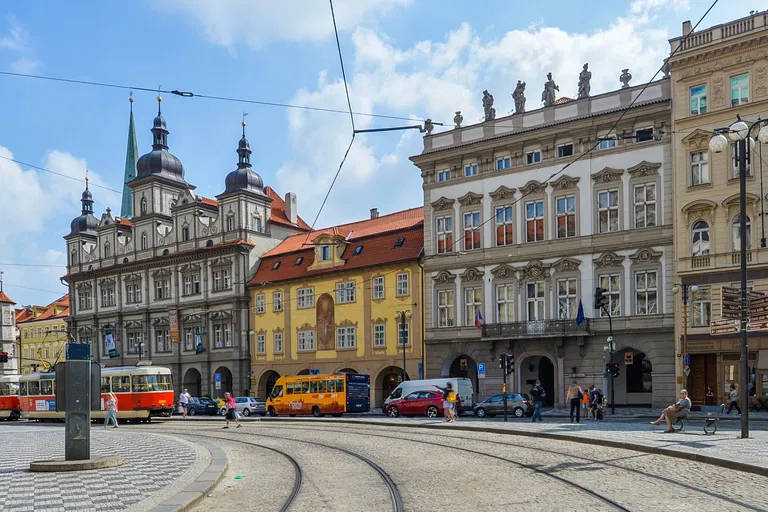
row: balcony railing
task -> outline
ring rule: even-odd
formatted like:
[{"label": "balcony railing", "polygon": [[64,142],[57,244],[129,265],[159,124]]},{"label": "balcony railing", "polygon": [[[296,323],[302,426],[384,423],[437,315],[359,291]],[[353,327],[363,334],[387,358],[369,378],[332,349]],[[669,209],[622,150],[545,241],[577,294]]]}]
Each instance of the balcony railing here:
[{"label": "balcony railing", "polygon": [[[737,250],[736,252],[729,252],[681,258],[678,264],[678,271],[685,271],[711,269],[721,269],[734,268],[739,266],[741,261],[740,254]],[[764,250],[752,249],[747,252],[746,258],[747,264],[764,264],[768,263],[768,251]]]},{"label": "balcony railing", "polygon": [[587,335],[593,333],[590,324],[590,319],[585,319],[579,326],[575,320],[547,320],[507,323],[487,324],[482,326],[482,336],[485,338],[509,338],[532,337],[549,337],[583,335]]}]

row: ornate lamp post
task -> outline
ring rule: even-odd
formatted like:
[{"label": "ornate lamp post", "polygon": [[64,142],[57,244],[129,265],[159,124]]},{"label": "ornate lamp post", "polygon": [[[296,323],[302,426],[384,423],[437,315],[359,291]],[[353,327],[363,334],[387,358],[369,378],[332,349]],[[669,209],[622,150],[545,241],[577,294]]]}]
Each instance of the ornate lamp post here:
[{"label": "ornate lamp post", "polygon": [[680,352],[682,360],[684,389],[688,389],[688,379],[690,363],[689,357],[687,351],[687,342],[688,326],[689,322],[688,317],[688,312],[689,292],[694,293],[698,291],[699,287],[695,284],[673,284],[673,293],[677,294],[682,292],[682,297],[683,311],[682,315],[683,325],[683,334],[681,340],[681,348]]},{"label": "ornate lamp post", "polygon": [[[739,170],[740,200],[739,232],[740,240],[741,310],[740,327],[741,344],[740,393],[740,402],[742,406],[741,425],[741,438],[749,438],[748,405],[749,368],[747,327],[748,319],[747,284],[747,238],[746,189],[747,165],[750,155],[750,147],[753,142],[750,136],[754,128],[767,121],[759,119],[750,125],[743,121],[737,115],[737,121],[728,128],[716,130],[716,134],[710,140],[709,147],[712,152],[719,153],[727,149],[730,141],[737,143],[737,154]],[[764,126],[759,130],[758,138],[761,143],[768,143],[768,127]],[[750,144],[746,143],[749,138]]]},{"label": "ornate lamp post", "polygon": [[406,349],[410,336],[406,337],[406,332],[410,334],[410,330],[406,331],[407,324],[407,323],[411,316],[411,311],[396,311],[396,317],[399,321],[398,336],[398,345],[402,346],[403,356],[403,363],[402,382],[407,381],[406,364]]}]

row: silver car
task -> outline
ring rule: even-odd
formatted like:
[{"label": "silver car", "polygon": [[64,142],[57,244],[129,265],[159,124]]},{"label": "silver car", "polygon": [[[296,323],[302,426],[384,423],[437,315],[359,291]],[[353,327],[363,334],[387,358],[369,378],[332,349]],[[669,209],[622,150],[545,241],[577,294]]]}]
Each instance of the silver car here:
[{"label": "silver car", "polygon": [[[516,417],[531,416],[533,413],[533,404],[527,394],[513,393],[507,393],[507,398],[508,414]],[[473,408],[474,415],[481,418],[488,416],[492,417],[498,415],[504,415],[503,396],[501,393],[490,397],[483,401],[476,404]]]},{"label": "silver car", "polygon": [[[237,412],[246,417],[252,414],[259,414],[261,417],[266,415],[265,401],[263,398],[247,397],[235,397],[235,403]],[[226,405],[221,407],[219,412],[222,416],[226,415]]]}]

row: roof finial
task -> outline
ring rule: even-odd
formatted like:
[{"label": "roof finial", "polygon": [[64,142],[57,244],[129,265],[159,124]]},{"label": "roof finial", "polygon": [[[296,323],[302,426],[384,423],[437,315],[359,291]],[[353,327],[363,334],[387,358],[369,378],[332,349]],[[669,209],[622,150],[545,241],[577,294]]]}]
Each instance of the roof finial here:
[{"label": "roof finial", "polygon": [[130,110],[132,113],[132,104],[134,100],[133,99],[133,92],[131,91],[130,90],[129,95]]},{"label": "roof finial", "polygon": [[161,110],[160,106],[162,101],[162,97],[160,95],[160,91],[161,87],[162,86],[158,85],[158,94],[157,98],[158,104],[158,116],[162,115],[161,114]]},{"label": "roof finial", "polygon": [[245,129],[246,125],[245,118],[248,114],[247,112],[243,112],[242,117],[242,124],[241,122],[243,129],[243,137],[245,137]]},{"label": "roof finial", "polygon": [[89,180],[88,175],[89,170],[87,168],[86,170],[86,174],[85,178],[86,190],[88,190],[88,184]]},{"label": "roof finial", "polygon": [[4,271],[0,270],[0,293],[4,292],[3,291],[3,277]]}]

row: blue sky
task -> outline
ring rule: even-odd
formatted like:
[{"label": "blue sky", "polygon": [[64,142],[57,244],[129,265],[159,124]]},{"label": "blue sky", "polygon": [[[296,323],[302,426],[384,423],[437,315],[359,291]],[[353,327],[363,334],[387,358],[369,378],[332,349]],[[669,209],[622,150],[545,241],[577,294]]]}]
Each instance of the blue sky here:
[{"label": "blue sky", "polygon": [[[512,109],[511,93],[518,78],[528,82],[528,110],[535,105],[547,72],[551,70],[564,95],[575,95],[578,72],[585,61],[591,63],[593,95],[619,86],[621,68],[630,67],[636,84],[651,77],[668,51],[667,38],[679,36],[683,20],[700,18],[711,0],[484,2],[481,7],[461,0],[335,0],[335,5],[353,110],[450,122],[456,109],[463,111],[466,123],[480,120],[482,89],[493,92],[499,116]],[[346,105],[328,3],[323,0],[217,0],[135,0],[131,2],[36,2],[7,0],[0,4],[0,70],[154,88],[177,89],[202,94],[344,109]],[[164,95],[163,112],[169,126],[169,149],[184,162],[187,180],[197,186],[197,193],[211,197],[223,191],[224,176],[235,167],[242,112],[246,110],[254,167],[279,193],[297,192],[300,216],[312,223],[350,137],[349,116]],[[98,185],[121,191],[128,128],[128,91],[0,76],[0,155],[80,178],[90,168],[97,216],[108,206],[119,212],[119,195]],[[71,219],[79,213],[83,184],[0,159],[0,270],[4,270],[5,290],[18,304],[49,303],[67,291],[59,282],[63,267],[23,267],[9,264],[65,265],[64,241]],[[418,131],[359,136],[317,227],[366,217],[373,206],[385,213],[422,204],[420,173],[407,159],[422,149]],[[156,111],[155,93],[134,91],[134,106],[140,155],[150,150],[150,125]],[[745,15],[758,6],[744,0],[722,0],[703,23],[706,27]],[[356,117],[358,127],[385,127],[412,122]]]}]

